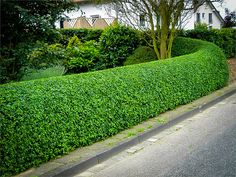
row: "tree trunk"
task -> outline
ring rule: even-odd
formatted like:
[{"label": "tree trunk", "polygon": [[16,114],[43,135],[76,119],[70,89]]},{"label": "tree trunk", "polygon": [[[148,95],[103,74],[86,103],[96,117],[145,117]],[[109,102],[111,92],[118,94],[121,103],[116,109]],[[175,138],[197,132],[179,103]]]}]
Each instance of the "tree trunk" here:
[{"label": "tree trunk", "polygon": [[169,17],[168,12],[169,14],[168,9],[168,5],[166,1],[162,0],[160,4],[160,9],[161,23],[161,27],[160,31],[161,29],[160,44],[160,59],[166,59],[168,54],[167,49],[168,51],[167,45],[168,47],[168,38],[169,26],[168,19]]},{"label": "tree trunk", "polygon": [[172,31],[171,33],[173,33],[173,34],[170,34],[169,40],[168,49],[167,54],[168,52],[167,57],[167,58],[171,58],[172,56],[172,47],[174,38],[174,34]]}]

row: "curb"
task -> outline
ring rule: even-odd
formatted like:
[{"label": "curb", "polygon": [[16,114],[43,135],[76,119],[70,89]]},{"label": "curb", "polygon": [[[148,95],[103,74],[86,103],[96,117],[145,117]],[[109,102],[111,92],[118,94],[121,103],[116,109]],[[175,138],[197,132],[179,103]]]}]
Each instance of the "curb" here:
[{"label": "curb", "polygon": [[222,95],[218,96],[214,98],[208,102],[204,103],[197,107],[189,111],[183,113],[176,117],[172,117],[170,121],[166,123],[153,128],[143,133],[121,143],[108,150],[99,153],[83,161],[74,164],[70,166],[59,168],[41,175],[39,176],[42,177],[70,177],[82,172],[93,166],[103,162],[113,156],[125,150],[142,142],[156,134],[166,129],[171,127],[180,122],[203,111],[217,103],[236,93],[236,89],[235,87],[233,88]]}]

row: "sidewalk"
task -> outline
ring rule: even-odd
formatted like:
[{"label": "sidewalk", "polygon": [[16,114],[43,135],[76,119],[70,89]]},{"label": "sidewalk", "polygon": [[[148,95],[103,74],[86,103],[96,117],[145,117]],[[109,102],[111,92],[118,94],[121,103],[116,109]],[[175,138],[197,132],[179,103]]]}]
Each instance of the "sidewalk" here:
[{"label": "sidewalk", "polygon": [[145,140],[157,133],[176,124],[177,123],[202,111],[222,100],[230,96],[236,92],[236,81],[228,86],[209,95],[201,98],[187,105],[180,106],[176,109],[162,114],[130,129],[124,131],[120,133],[101,142],[96,143],[90,146],[80,148],[64,156],[51,161],[36,168],[31,169],[16,176],[19,177],[40,176],[44,177],[55,176],[61,177],[68,176],[72,176],[79,173],[84,171],[89,168],[104,161],[118,153]]}]

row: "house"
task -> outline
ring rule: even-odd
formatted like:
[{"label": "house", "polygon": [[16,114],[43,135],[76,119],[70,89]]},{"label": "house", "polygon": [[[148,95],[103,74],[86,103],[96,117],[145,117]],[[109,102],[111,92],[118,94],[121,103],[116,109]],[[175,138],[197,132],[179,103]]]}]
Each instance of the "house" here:
[{"label": "house", "polygon": [[106,3],[99,5],[91,2],[91,0],[74,0],[75,3],[78,3],[80,8],[78,10],[70,12],[71,13],[66,14],[69,18],[64,21],[63,25],[59,25],[64,27],[62,28],[90,28],[103,29],[111,25],[117,21],[117,18],[115,10],[113,10],[112,6],[110,3]]},{"label": "house", "polygon": [[215,29],[219,29],[223,26],[224,22],[224,20],[221,15],[219,11],[216,8],[213,3],[208,1],[201,6],[194,12],[194,10],[192,10],[189,20],[187,20],[186,25],[185,23],[184,29],[194,29],[195,24],[197,23],[206,24],[210,30],[211,29],[213,28]]},{"label": "house", "polygon": [[[123,19],[122,14],[121,16],[122,9],[120,9],[111,3],[95,4],[90,0],[73,0],[80,5],[80,9],[72,12],[68,14],[69,19],[65,20],[63,24],[63,28],[98,28],[103,29],[109,26],[117,21],[128,24]],[[207,25],[209,29],[214,28],[219,29],[222,27],[224,20],[213,4],[214,3],[207,1],[195,11],[193,10],[189,12],[187,17],[185,17],[185,20],[182,20],[179,26],[183,29],[194,29],[195,23],[203,23]],[[134,23],[138,23],[138,26],[146,26],[145,17],[141,14]]]}]

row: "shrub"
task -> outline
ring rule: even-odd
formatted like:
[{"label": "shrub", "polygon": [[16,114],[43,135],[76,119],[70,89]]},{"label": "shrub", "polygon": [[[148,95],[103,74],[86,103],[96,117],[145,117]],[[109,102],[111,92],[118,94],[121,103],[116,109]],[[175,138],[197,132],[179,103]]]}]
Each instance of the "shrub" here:
[{"label": "shrub", "polygon": [[61,43],[59,42],[63,40],[63,36],[60,31],[61,30],[55,29],[48,29],[47,32],[42,34],[38,40],[43,41],[50,44],[57,43]]},{"label": "shrub", "polygon": [[28,59],[28,65],[30,68],[37,69],[43,69],[55,66],[56,65],[61,65],[67,58],[67,54],[66,56],[65,50],[61,44],[52,44],[50,45],[46,43],[41,42],[37,42],[37,45],[27,57]]},{"label": "shrub", "polygon": [[227,58],[236,57],[236,29],[226,29],[222,28],[224,29],[201,30],[190,30],[186,31],[179,35],[181,36],[199,39],[215,43],[218,46],[222,49],[225,54]]},{"label": "shrub", "polygon": [[208,30],[208,25],[205,23],[195,23],[194,28],[196,30]]},{"label": "shrub", "polygon": [[133,55],[129,56],[125,62],[124,61],[124,65],[128,65],[137,64],[141,63],[148,62],[152,61],[157,60],[157,57],[154,50],[152,48],[144,46],[142,46],[138,47],[134,52]]},{"label": "shrub", "polygon": [[99,63],[100,59],[100,54],[97,43],[94,41],[88,41],[84,43],[81,43],[76,35],[75,37],[71,38],[69,42],[67,47],[66,52],[68,56],[68,59],[66,63],[66,67],[69,73],[77,73],[90,71],[94,69],[97,69],[97,63]]},{"label": "shrub", "polygon": [[88,41],[93,40],[98,42],[101,35],[103,31],[104,30],[98,29],[61,29],[60,31],[62,35],[66,36],[67,41],[68,40],[75,35],[82,41],[80,42],[84,42]]},{"label": "shrub", "polygon": [[100,71],[60,77],[1,85],[0,88],[0,98],[1,132],[0,145],[1,149],[0,154],[0,170],[5,176],[12,175],[68,152],[78,147],[87,145],[118,133],[120,131],[130,127],[170,109],[174,108],[178,105],[186,104],[194,100],[226,85],[228,78],[228,69],[224,54],[218,47],[210,43],[197,40],[180,38],[174,44],[182,45],[175,48],[187,48],[181,51],[187,51],[189,44],[195,43],[194,53],[170,59],[122,67]]},{"label": "shrub", "polygon": [[106,57],[104,57],[105,60],[103,61],[105,64],[107,68],[109,68],[123,65],[123,63],[129,55],[133,54],[132,53],[137,47],[139,43],[139,37],[137,32],[133,29],[132,28],[119,25],[115,25],[106,29],[102,34],[100,40],[100,45],[102,54]]},{"label": "shrub", "polygon": [[69,48],[76,47],[82,44],[78,37],[75,35],[71,38],[70,39],[68,43],[67,48],[68,49]]}]

